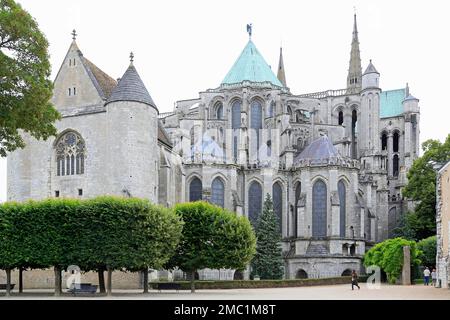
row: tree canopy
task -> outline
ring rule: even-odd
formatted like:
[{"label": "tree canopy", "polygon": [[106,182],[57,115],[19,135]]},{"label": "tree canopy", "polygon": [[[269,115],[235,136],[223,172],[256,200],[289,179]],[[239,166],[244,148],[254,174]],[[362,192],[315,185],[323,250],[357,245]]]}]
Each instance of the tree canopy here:
[{"label": "tree canopy", "polygon": [[151,204],[148,200],[111,197],[101,197],[89,200],[52,199],[22,203],[6,203],[0,205],[0,268],[5,270],[19,268],[30,269],[54,267],[64,270],[71,265],[76,265],[83,271],[92,271],[101,269],[139,271],[151,268],[157,269],[162,267],[174,253],[181,235],[183,222],[172,210]]},{"label": "tree canopy", "polygon": [[49,101],[52,95],[53,85],[49,78],[51,69],[48,52],[48,43],[43,33],[39,30],[38,25],[28,12],[13,0],[0,0],[0,129],[0,156],[6,157],[6,153],[25,146],[24,141],[20,133],[21,129],[37,139],[45,139],[56,134],[56,129],[53,124],[59,118],[59,114]]},{"label": "tree canopy", "polygon": [[417,247],[416,242],[400,238],[396,238],[392,239],[389,239],[377,244],[364,254],[364,264],[366,267],[374,265],[380,267],[387,275],[389,283],[394,283],[401,274],[403,265],[403,246],[410,246],[410,251],[411,265],[415,266],[420,264],[420,258],[421,252]]},{"label": "tree canopy", "polygon": [[255,254],[255,249],[256,239],[250,223],[248,219],[244,217],[239,217],[234,213],[205,202],[187,203],[177,204],[174,209],[176,214],[180,215],[184,221],[184,225],[180,242],[176,253],[167,265],[167,268],[171,269],[177,267],[191,275],[191,290],[195,292],[194,277],[196,270],[207,268],[216,269],[227,268],[240,270],[244,270]]},{"label": "tree canopy", "polygon": [[280,222],[274,212],[271,196],[267,194],[264,204],[263,211],[257,222],[256,233],[257,241],[256,250],[256,254],[252,262],[252,276],[259,275],[261,279],[281,279],[283,276],[283,260],[281,243]]},{"label": "tree canopy", "polygon": [[427,140],[422,145],[424,155],[415,160],[407,175],[408,179],[408,183],[402,190],[403,195],[417,203],[414,211],[405,215],[401,227],[397,230],[396,235],[401,236],[418,241],[433,235],[436,233],[436,173],[430,161],[443,164],[450,160],[450,134],[443,143],[437,140]]}]

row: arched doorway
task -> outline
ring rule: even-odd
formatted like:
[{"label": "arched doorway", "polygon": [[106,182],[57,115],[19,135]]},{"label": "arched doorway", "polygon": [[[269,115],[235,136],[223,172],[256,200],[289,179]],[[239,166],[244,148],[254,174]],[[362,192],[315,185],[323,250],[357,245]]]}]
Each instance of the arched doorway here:
[{"label": "arched doorway", "polygon": [[242,271],[236,270],[234,274],[233,280],[244,280],[244,276]]},{"label": "arched doorway", "polygon": [[351,276],[352,272],[352,271],[351,269],[347,269],[343,271],[341,275],[341,276],[345,277],[343,276]]},{"label": "arched doorway", "polygon": [[296,274],[296,279],[307,279],[308,277],[308,275],[306,271],[302,269],[299,269]]}]

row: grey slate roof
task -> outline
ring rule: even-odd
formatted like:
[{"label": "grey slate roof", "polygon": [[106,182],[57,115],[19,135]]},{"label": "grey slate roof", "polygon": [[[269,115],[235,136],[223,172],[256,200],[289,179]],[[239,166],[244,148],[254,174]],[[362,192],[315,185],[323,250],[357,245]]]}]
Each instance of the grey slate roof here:
[{"label": "grey slate roof", "polygon": [[142,81],[135,67],[131,64],[123,76],[120,80],[118,84],[114,89],[110,97],[107,102],[107,104],[112,102],[121,101],[133,101],[143,103],[151,106],[157,109],[148,91]]},{"label": "grey slate roof", "polygon": [[419,101],[417,100],[420,100],[416,98],[410,94],[409,96],[404,99],[404,101],[415,100]]},{"label": "grey slate roof", "polygon": [[376,69],[372,63],[372,60],[370,60],[370,62],[365,72],[364,71],[364,76],[365,74],[374,73],[378,73],[379,75],[379,73]]},{"label": "grey slate roof", "polygon": [[335,158],[342,158],[342,157],[327,136],[322,136],[314,141],[305,148],[294,160],[294,164],[298,163],[301,160],[311,160],[312,162],[319,161],[326,159]]},{"label": "grey slate roof", "polygon": [[97,90],[102,98],[106,100],[110,97],[113,90],[116,87],[117,83],[114,79],[107,74],[86,58],[80,54],[80,58],[84,65],[88,74]]}]

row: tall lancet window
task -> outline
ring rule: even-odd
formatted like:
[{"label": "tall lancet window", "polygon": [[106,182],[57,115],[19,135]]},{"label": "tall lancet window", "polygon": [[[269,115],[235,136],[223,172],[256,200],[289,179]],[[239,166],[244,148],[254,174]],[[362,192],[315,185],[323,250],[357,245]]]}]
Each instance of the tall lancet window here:
[{"label": "tall lancet window", "polygon": [[58,140],[56,144],[56,152],[57,176],[62,176],[79,175],[84,174],[85,168],[85,162],[86,150],[85,143],[81,136],[77,132],[69,131],[62,135]]},{"label": "tall lancet window", "polygon": [[237,161],[238,157],[238,151],[240,135],[241,119],[241,102],[237,101],[233,103],[232,108],[232,125],[233,143],[232,141],[233,149],[233,158],[235,162]]},{"label": "tall lancet window", "polygon": [[251,106],[251,122],[250,120],[251,130],[250,135],[252,143],[251,154],[256,156],[258,160],[259,158],[259,150],[261,143],[262,116],[262,108],[261,104],[257,101],[254,101]]}]

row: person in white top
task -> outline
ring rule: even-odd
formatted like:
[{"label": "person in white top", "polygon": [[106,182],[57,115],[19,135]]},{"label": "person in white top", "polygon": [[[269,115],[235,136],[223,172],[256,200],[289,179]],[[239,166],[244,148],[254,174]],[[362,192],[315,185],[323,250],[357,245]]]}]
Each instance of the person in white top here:
[{"label": "person in white top", "polygon": [[429,269],[427,266],[423,273],[424,275],[424,285],[428,286],[429,285],[429,281],[430,275],[431,274]]},{"label": "person in white top", "polygon": [[433,268],[432,272],[431,273],[432,283],[435,288],[436,286],[437,280],[437,276],[436,269]]}]

